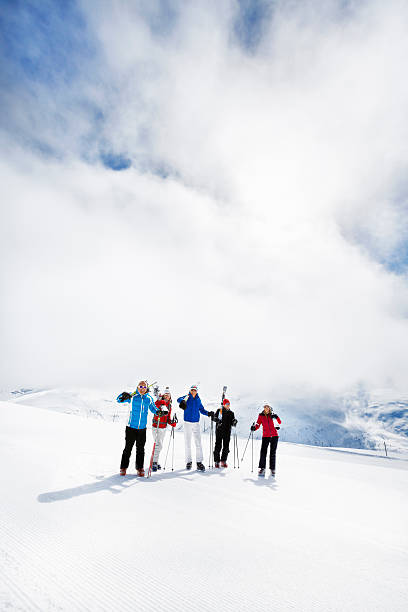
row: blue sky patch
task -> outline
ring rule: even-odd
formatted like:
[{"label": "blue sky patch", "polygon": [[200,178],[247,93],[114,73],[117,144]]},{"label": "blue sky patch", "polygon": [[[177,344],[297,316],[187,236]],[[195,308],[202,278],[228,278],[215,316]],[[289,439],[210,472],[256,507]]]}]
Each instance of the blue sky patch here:
[{"label": "blue sky patch", "polygon": [[124,155],[120,154],[115,154],[111,152],[107,153],[101,153],[101,159],[105,167],[109,168],[116,171],[127,170],[132,164],[131,160]]},{"label": "blue sky patch", "polygon": [[31,80],[44,83],[50,86],[59,81],[70,83],[81,70],[85,59],[94,55],[96,50],[90,38],[85,21],[73,0],[31,2],[27,0],[23,2],[6,2],[0,16],[1,50],[5,60],[2,70],[4,76],[12,83],[18,80]]},{"label": "blue sky patch", "polygon": [[255,51],[262,37],[265,20],[269,19],[276,3],[275,0],[238,0],[239,12],[234,24],[234,32],[237,39],[243,48],[248,51]]}]

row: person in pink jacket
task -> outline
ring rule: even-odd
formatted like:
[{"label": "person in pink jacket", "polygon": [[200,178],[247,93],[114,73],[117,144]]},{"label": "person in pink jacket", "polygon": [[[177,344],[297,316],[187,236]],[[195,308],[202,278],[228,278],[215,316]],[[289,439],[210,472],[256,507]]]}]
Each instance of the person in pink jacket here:
[{"label": "person in pink jacket", "polygon": [[279,426],[274,425],[274,418],[280,426],[281,420],[278,415],[272,412],[271,407],[265,403],[263,411],[258,415],[257,423],[251,426],[251,431],[256,431],[262,424],[263,430],[263,434],[262,441],[259,464],[259,475],[263,476],[265,474],[266,460],[268,448],[270,446],[269,465],[272,476],[275,476],[276,458],[276,451],[279,437],[278,434]]},{"label": "person in pink jacket", "polygon": [[166,429],[168,424],[175,428],[177,421],[177,419],[172,418],[172,402],[170,390],[167,386],[163,393],[155,403],[160,413],[153,416],[152,429],[153,438],[155,443],[152,467],[152,471],[155,472],[162,468],[158,462],[160,453],[163,445],[163,441],[166,433]]}]

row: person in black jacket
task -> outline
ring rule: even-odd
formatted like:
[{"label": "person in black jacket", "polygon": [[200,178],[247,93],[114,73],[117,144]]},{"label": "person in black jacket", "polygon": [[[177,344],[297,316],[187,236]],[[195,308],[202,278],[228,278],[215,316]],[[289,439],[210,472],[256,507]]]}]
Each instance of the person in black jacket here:
[{"label": "person in black jacket", "polygon": [[[229,445],[231,433],[231,427],[236,426],[237,421],[233,412],[230,408],[230,403],[228,399],[224,399],[222,408],[217,409],[214,415],[213,419],[216,423],[216,439],[214,451],[214,461],[216,469],[220,467],[220,459],[221,461],[221,467],[228,467],[227,463],[227,459],[229,452]],[[220,457],[221,447],[222,449],[221,459]]]}]

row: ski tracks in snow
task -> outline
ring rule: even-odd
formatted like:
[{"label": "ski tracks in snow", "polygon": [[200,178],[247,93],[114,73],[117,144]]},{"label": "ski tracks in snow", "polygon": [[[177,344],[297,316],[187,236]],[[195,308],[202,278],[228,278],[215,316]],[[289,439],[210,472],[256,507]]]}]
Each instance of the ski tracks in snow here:
[{"label": "ski tracks in snow", "polygon": [[[395,549],[396,536],[407,514],[396,512],[395,501],[406,504],[407,471],[397,471],[389,481],[378,480],[379,469],[374,463],[360,464],[349,459],[349,468],[338,453],[327,460],[325,451],[296,449],[299,459],[283,446],[279,453],[279,480],[258,480],[256,472],[250,473],[250,462],[237,469],[211,470],[201,473],[179,469],[184,463],[182,434],[176,434],[176,470],[152,474],[152,479],[139,479],[131,472],[124,478],[110,472],[119,460],[123,438],[116,435],[117,428],[60,414],[5,406],[0,416],[0,466],[14,465],[2,469],[4,495],[0,504],[0,609],[48,612],[157,612],[233,610],[253,612],[269,608],[285,612],[375,612],[387,609],[397,612],[407,609],[403,578],[407,542],[402,538],[400,553]],[[369,542],[376,534],[378,525],[382,525],[382,540]]]}]

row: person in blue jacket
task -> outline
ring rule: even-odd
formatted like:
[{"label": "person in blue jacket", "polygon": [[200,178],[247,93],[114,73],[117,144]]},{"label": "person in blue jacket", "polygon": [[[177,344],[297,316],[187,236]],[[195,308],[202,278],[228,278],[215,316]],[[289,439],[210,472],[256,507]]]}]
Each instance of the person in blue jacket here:
[{"label": "person in blue jacket", "polygon": [[186,469],[190,470],[192,466],[192,462],[191,439],[193,434],[196,448],[196,453],[197,469],[200,471],[206,471],[203,462],[203,454],[201,442],[200,422],[200,413],[206,416],[214,417],[214,412],[209,412],[205,410],[198,394],[197,386],[192,385],[187,396],[182,396],[176,400],[184,411],[184,427],[185,449]]},{"label": "person in blue jacket", "polygon": [[120,475],[126,475],[126,471],[129,465],[131,453],[134,445],[136,441],[136,468],[138,476],[144,476],[144,462],[148,409],[154,414],[161,411],[156,408],[154,400],[148,393],[148,384],[145,380],[138,383],[136,394],[131,395],[126,392],[119,395],[117,401],[121,403],[126,402],[131,402],[131,406],[125,436],[125,447],[123,451],[120,467]]}]

